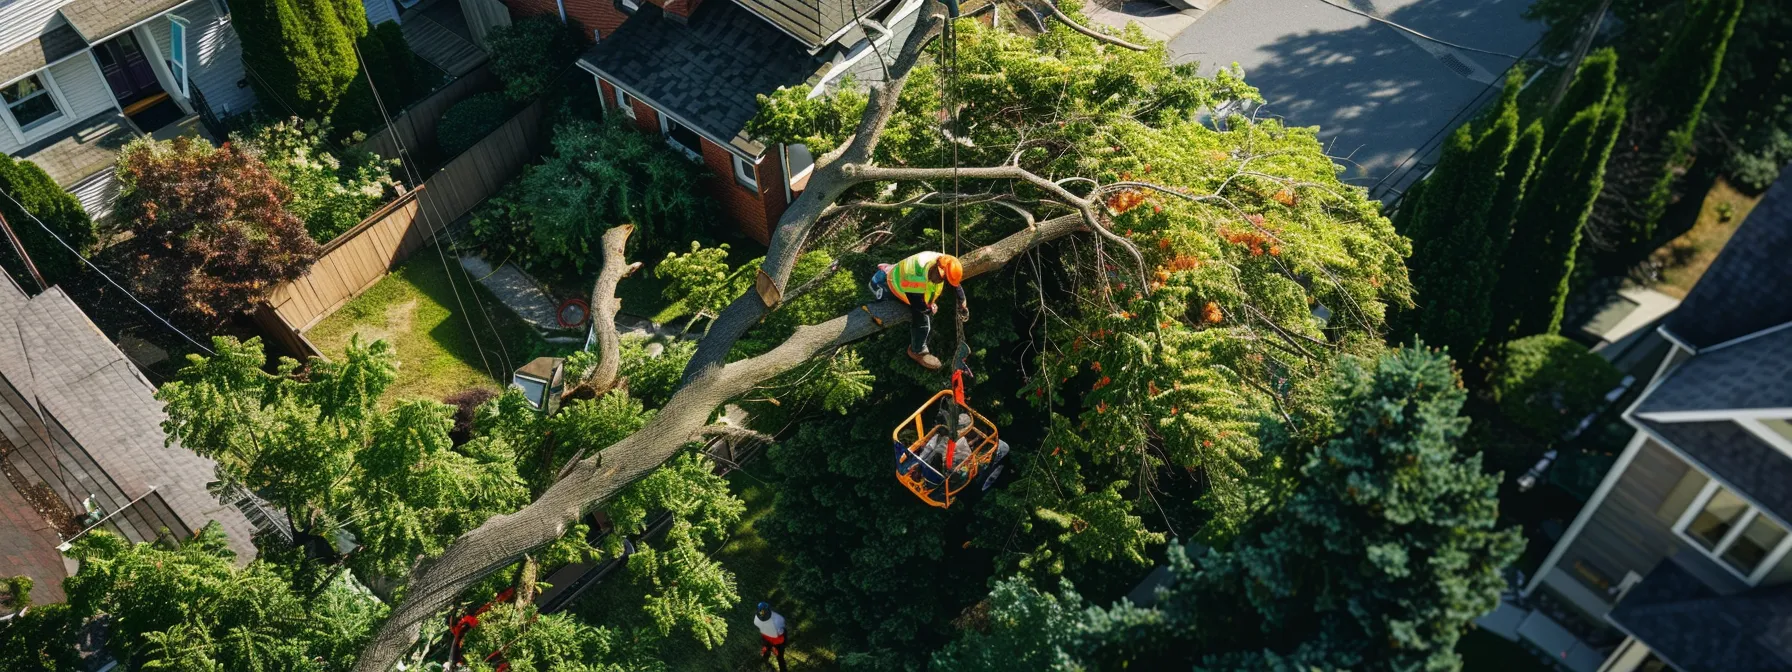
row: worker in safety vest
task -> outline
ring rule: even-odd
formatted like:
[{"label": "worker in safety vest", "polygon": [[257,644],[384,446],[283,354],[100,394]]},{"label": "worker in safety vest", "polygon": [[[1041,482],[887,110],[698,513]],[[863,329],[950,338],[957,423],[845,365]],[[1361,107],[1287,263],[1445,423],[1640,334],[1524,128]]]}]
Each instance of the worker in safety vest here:
[{"label": "worker in safety vest", "polygon": [[876,301],[894,297],[908,306],[911,316],[911,341],[907,353],[910,358],[929,370],[936,370],[942,367],[941,361],[929,352],[928,341],[931,329],[931,316],[939,310],[936,301],[946,285],[951,285],[957,294],[959,320],[969,320],[969,311],[962,286],[963,268],[958,258],[937,252],[925,251],[911,256],[893,265],[881,264],[869,283],[869,287]]}]

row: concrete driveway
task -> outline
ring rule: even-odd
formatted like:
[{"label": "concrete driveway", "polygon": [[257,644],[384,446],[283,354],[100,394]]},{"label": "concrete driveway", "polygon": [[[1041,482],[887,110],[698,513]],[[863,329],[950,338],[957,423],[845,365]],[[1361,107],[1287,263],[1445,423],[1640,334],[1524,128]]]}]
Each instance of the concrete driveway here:
[{"label": "concrete driveway", "polygon": [[[1374,197],[1391,197],[1424,172],[1416,167],[1432,163],[1441,136],[1468,116],[1458,112],[1496,96],[1500,77],[1515,59],[1441,46],[1318,0],[1229,0],[1209,10],[1170,11],[1152,0],[1095,0],[1088,11],[1093,21],[1110,24],[1136,19],[1154,37],[1164,38],[1177,61],[1199,63],[1204,74],[1236,62],[1268,101],[1256,114],[1283,118],[1289,125],[1320,126],[1320,138],[1347,169],[1342,176],[1348,183],[1370,188]],[[1440,39],[1469,47],[1512,55],[1523,55],[1541,38],[1542,26],[1520,17],[1531,0],[1336,0]]]}]

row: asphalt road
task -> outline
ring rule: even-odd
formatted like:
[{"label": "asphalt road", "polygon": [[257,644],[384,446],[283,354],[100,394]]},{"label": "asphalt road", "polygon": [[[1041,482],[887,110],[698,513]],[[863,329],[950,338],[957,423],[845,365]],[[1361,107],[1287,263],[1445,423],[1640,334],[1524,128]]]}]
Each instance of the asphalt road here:
[{"label": "asphalt road", "polygon": [[[1320,127],[1320,138],[1347,169],[1341,179],[1371,189],[1377,198],[1419,176],[1412,165],[1432,158],[1412,159],[1441,130],[1455,126],[1451,119],[1490,88],[1512,64],[1514,59],[1442,47],[1318,0],[1231,0],[1209,11],[1168,42],[1178,61],[1199,62],[1204,73],[1236,63],[1267,100],[1258,116],[1279,116],[1292,125]],[[1338,0],[1444,41],[1495,52],[1523,54],[1541,37],[1542,26],[1521,17],[1529,0]]]}]

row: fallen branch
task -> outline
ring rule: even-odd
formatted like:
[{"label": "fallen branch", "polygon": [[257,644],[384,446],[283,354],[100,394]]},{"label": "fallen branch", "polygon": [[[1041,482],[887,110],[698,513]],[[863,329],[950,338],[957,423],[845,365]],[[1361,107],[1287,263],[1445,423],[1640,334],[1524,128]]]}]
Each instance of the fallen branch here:
[{"label": "fallen branch", "polygon": [[589,302],[591,324],[595,334],[599,355],[598,365],[578,387],[591,389],[600,396],[615,385],[620,370],[619,353],[620,341],[615,322],[621,303],[614,293],[621,279],[630,275],[640,267],[640,262],[628,263],[625,257],[626,243],[634,227],[626,224],[609,229],[602,237],[603,263],[598,276],[594,283]]},{"label": "fallen branch", "polygon": [[1050,9],[1053,17],[1074,31],[1104,43],[1135,51],[1147,51],[1148,47],[1132,43],[1111,35],[1093,30],[1076,22],[1058,7],[1055,2],[1047,0],[1044,4]]}]

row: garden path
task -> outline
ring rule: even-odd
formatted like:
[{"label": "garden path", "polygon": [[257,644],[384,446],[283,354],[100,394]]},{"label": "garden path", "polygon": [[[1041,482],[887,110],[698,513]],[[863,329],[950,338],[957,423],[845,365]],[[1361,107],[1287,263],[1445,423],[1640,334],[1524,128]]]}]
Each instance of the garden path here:
[{"label": "garden path", "polygon": [[472,255],[465,255],[460,258],[460,263],[467,272],[522,319],[540,331],[556,331],[560,329],[557,317],[557,306],[534,279],[512,264],[505,264],[495,270],[485,259]]}]

